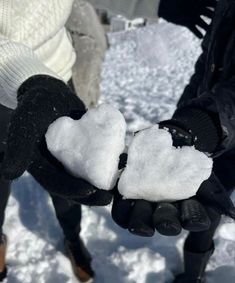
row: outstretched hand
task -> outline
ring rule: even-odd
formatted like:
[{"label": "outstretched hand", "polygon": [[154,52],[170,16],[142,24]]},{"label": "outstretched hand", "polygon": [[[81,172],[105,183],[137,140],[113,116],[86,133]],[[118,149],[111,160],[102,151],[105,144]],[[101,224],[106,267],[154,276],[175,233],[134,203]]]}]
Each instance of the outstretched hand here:
[{"label": "outstretched hand", "polygon": [[112,210],[112,216],[115,222],[121,227],[128,230],[132,233],[140,236],[149,237],[153,236],[156,230],[162,235],[175,236],[181,233],[182,229],[193,232],[198,232],[207,230],[210,228],[211,220],[206,212],[212,209],[215,213],[224,214],[234,219],[235,219],[235,209],[226,191],[215,175],[214,172],[207,181],[203,182],[196,196],[192,198],[172,203],[156,203],[143,200],[134,200],[124,199],[116,189],[114,199]]},{"label": "outstretched hand", "polygon": [[[124,229],[128,229],[131,233],[148,237],[153,236],[156,229],[160,234],[171,236],[180,234],[181,230],[184,229],[188,231],[197,232],[208,230],[212,221],[208,215],[211,215],[211,210],[221,215],[224,214],[235,219],[235,208],[227,192],[222,184],[213,171],[208,180],[199,183],[199,188],[196,195],[190,198],[169,203],[168,201],[160,202],[149,201],[142,199],[125,199],[119,192],[117,186],[114,192],[114,198],[112,210],[112,216],[115,222]],[[168,121],[160,123],[160,127],[168,129],[172,136],[173,143],[174,147],[193,146],[195,142],[192,132],[188,132],[173,123]],[[125,168],[127,160],[127,155],[124,155],[120,164],[120,169]],[[195,147],[206,148],[202,140],[197,139]],[[187,182],[181,190],[187,191]],[[142,166],[146,163],[140,162]],[[145,156],[142,151],[141,156]],[[137,191],[142,188],[138,187]],[[157,142],[155,137],[154,142]],[[168,165],[172,168],[171,164]],[[164,189],[167,191],[167,187]]]},{"label": "outstretched hand", "polygon": [[[209,229],[210,225],[210,220],[203,206],[195,199],[191,199],[179,202],[177,204],[169,203],[158,203],[160,204],[153,203],[143,200],[123,200],[121,195],[115,196],[112,211],[112,216],[115,222],[124,229],[128,229],[132,233],[140,236],[149,237],[153,236],[156,229],[161,235],[174,236],[181,234],[182,228],[191,231],[203,231]],[[122,214],[125,212],[125,216]]]},{"label": "outstretched hand", "polygon": [[7,145],[1,168],[1,174],[3,178],[10,180],[18,178],[27,170],[31,173],[34,178],[49,192],[60,196],[66,198],[72,199],[81,203],[83,199],[85,204],[89,204],[89,197],[93,205],[104,205],[110,202],[112,198],[111,193],[100,191],[98,192],[96,188],[82,179],[76,178],[70,175],[64,168],[50,153],[47,149],[45,138],[45,134],[50,124],[60,117],[65,116],[69,116],[75,119],[80,119],[86,111],[83,103],[70,89],[65,83],[54,78],[42,75],[33,77],[27,80],[20,88],[18,94],[18,106],[13,112],[8,129]]}]

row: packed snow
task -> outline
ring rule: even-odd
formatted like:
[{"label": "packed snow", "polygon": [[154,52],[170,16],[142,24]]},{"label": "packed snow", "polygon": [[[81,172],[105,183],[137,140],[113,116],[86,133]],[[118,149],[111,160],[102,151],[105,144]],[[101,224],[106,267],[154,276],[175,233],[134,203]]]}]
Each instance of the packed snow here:
[{"label": "packed snow", "polygon": [[[203,153],[198,151],[193,147],[174,148],[171,135],[167,130],[161,129],[156,125],[136,134],[129,148],[127,165],[120,178],[118,186],[119,191],[125,198],[134,199],[143,199],[151,201],[176,201],[192,197],[196,194],[202,182],[210,177],[212,170],[212,160]],[[49,150],[64,166],[72,175],[85,179],[98,188],[106,190],[113,189],[119,177],[119,172],[118,167],[119,161],[119,157],[123,152],[125,148],[126,124],[124,117],[117,109],[107,104],[102,104],[97,107],[89,110],[80,120],[74,120],[68,117],[61,117],[51,124],[46,134],[46,141]]]},{"label": "packed snow", "polygon": [[125,198],[132,199],[143,199],[151,201],[175,201],[190,198],[196,194],[202,182],[208,179],[211,175],[213,162],[211,158],[207,157],[204,153],[200,152],[193,147],[186,146],[181,148],[177,148],[173,146],[173,142],[171,134],[166,129],[159,129],[158,124],[136,134],[132,141],[128,151],[128,158],[126,167],[120,178],[118,186],[119,191]]},{"label": "packed snow", "polygon": [[123,152],[125,148],[126,124],[124,117],[118,110],[111,106],[106,104],[102,104],[97,107],[87,111],[80,120],[74,120],[68,117],[61,117],[51,124],[46,134],[47,147],[50,151],[64,166],[70,173],[77,177],[81,177],[98,188],[105,190],[111,190],[115,185],[119,176],[118,166],[119,162],[119,157]]},{"label": "packed snow", "polygon": [[[193,71],[193,65],[200,52],[200,42],[184,29],[161,21],[160,24],[128,32],[115,33],[109,35],[111,47],[107,54],[103,69],[102,100],[120,109],[128,123],[128,132],[130,133],[157,123],[160,120],[169,118],[184,87]],[[72,271],[69,262],[63,253],[63,236],[57,222],[52,204],[47,194],[33,179],[30,175],[26,174],[13,184],[12,192],[6,215],[5,230],[9,238],[8,260],[9,266],[9,277],[6,283],[77,283]],[[93,266],[97,274],[96,283],[171,283],[174,275],[180,273],[183,267],[182,258],[182,247],[186,232],[177,237],[164,237],[157,234],[152,238],[143,238],[135,236],[117,226],[112,220],[110,214],[110,207],[94,208],[83,207],[82,235],[94,258]],[[216,250],[210,261],[207,271],[207,277],[208,283],[230,283],[234,281],[235,275],[235,239],[234,235],[235,223],[224,218],[215,236]]]}]

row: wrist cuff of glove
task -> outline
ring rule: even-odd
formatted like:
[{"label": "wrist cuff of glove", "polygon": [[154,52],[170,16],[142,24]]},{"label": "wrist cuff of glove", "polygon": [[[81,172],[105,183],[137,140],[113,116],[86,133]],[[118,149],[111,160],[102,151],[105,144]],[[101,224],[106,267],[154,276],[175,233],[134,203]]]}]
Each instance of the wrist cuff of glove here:
[{"label": "wrist cuff of glove", "polygon": [[193,137],[193,144],[197,150],[208,153],[213,153],[217,147],[220,143],[222,135],[222,132],[220,126],[219,119],[216,115],[208,113],[200,109],[187,107],[177,110],[174,115],[172,119],[177,123],[182,126],[182,128],[189,132]]},{"label": "wrist cuff of glove", "polygon": [[18,90],[17,94],[17,98],[19,102],[25,94],[26,93],[33,88],[41,88],[39,87],[46,88],[47,90],[54,89],[55,85],[57,87],[55,88],[61,87],[62,91],[64,89],[68,90],[69,88],[63,81],[47,75],[36,75],[29,78],[22,84]]}]

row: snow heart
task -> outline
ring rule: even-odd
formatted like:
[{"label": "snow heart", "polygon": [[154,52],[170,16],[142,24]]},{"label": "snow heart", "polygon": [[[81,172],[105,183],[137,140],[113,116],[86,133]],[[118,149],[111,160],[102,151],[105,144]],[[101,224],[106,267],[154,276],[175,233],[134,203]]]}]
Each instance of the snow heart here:
[{"label": "snow heart", "polygon": [[157,125],[140,132],[135,136],[129,148],[127,166],[121,176],[118,187],[119,191],[125,198],[132,199],[143,199],[151,201],[175,201],[189,198],[195,195],[201,184],[205,180],[211,176],[213,161],[203,153],[198,151],[193,147],[174,148],[172,144],[173,143],[171,135],[167,130],[160,129]]},{"label": "snow heart", "polygon": [[106,190],[111,190],[114,186],[118,178],[118,167],[120,154],[123,153],[125,146],[126,124],[124,117],[118,110],[108,105],[103,104],[96,108],[88,111],[81,119],[76,121],[68,117],[63,117],[58,119],[52,124],[50,126],[46,134],[46,140],[48,148],[52,155],[57,158],[72,175],[82,178],[86,180],[98,188]]}]

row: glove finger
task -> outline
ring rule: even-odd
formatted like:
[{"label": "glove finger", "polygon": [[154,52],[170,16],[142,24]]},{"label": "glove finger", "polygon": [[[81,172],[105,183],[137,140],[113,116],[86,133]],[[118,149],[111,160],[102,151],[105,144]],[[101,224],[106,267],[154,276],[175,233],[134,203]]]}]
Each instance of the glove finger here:
[{"label": "glove finger", "polygon": [[162,203],[160,204],[159,204],[154,212],[153,216],[153,220],[154,226],[159,233],[166,236],[174,236],[180,234],[182,229],[181,226],[179,218],[179,213],[177,208],[173,204],[167,203]]},{"label": "glove finger", "polygon": [[112,214],[112,217],[115,223],[124,229],[127,229],[128,227],[130,217],[131,213],[134,203],[134,201],[129,199],[123,199],[123,198],[116,189],[114,196],[114,197],[111,214]]},{"label": "glove finger", "polygon": [[186,230],[193,232],[198,232],[208,230],[211,224],[211,222],[205,209],[201,203],[194,199],[189,199],[181,202],[181,219],[182,227]]},{"label": "glove finger", "polygon": [[202,16],[203,15],[211,19],[214,17],[214,11],[211,10],[206,8],[206,10],[205,8],[202,12]]},{"label": "glove finger", "polygon": [[203,36],[202,32],[195,26],[191,26],[193,27],[189,27],[189,29],[194,35],[200,39],[204,38],[203,37]]},{"label": "glove finger", "polygon": [[199,18],[197,22],[197,26],[201,27],[203,30],[208,31],[210,25],[205,22],[202,18]]},{"label": "glove finger", "polygon": [[133,234],[144,237],[152,237],[154,234],[155,230],[153,226],[152,218],[153,208],[151,203],[147,201],[143,200],[137,200],[132,210],[130,219],[128,227],[129,231]]}]

